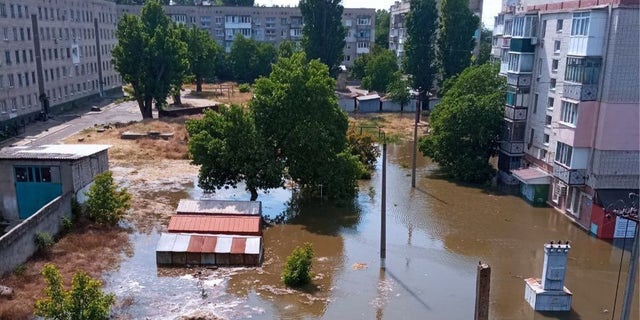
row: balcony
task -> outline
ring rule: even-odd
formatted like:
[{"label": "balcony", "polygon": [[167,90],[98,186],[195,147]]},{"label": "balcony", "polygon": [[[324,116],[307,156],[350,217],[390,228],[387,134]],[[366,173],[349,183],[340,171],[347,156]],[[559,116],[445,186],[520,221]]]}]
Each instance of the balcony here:
[{"label": "balcony", "polygon": [[493,33],[494,37],[496,35],[502,35],[504,32],[504,26],[505,25],[502,24],[494,26]]},{"label": "balcony", "polygon": [[511,38],[502,38],[502,40],[501,44],[502,48],[507,49],[511,48],[510,47]]},{"label": "balcony", "polygon": [[525,121],[527,117],[527,108],[523,108],[515,107],[507,105],[506,107],[505,105],[505,118],[515,121]]},{"label": "balcony", "polygon": [[531,74],[521,74],[513,73],[509,69],[508,73],[509,72],[507,76],[507,84],[511,86],[518,87],[523,87],[530,86],[531,84],[531,78],[532,78]]},{"label": "balcony", "polygon": [[492,47],[490,55],[496,57],[500,57],[502,52],[502,48],[498,47]]},{"label": "balcony", "polygon": [[508,67],[508,62],[501,62],[500,65],[500,69],[499,74],[504,75],[508,74],[507,73]]},{"label": "balcony", "polygon": [[565,81],[563,85],[563,97],[578,101],[593,101],[597,99],[598,89],[598,84],[582,84],[570,82]]},{"label": "balcony", "polygon": [[586,170],[584,169],[568,169],[562,165],[554,162],[553,167],[553,176],[557,178],[565,183],[570,186],[576,186],[585,185],[587,177]]},{"label": "balcony", "polygon": [[502,141],[500,144],[500,150],[505,153],[512,156],[519,156],[524,155],[524,142],[518,142]]},{"label": "balcony", "polygon": [[531,38],[512,38],[510,41],[509,51],[527,53],[533,53],[535,48],[535,47],[531,42]]}]

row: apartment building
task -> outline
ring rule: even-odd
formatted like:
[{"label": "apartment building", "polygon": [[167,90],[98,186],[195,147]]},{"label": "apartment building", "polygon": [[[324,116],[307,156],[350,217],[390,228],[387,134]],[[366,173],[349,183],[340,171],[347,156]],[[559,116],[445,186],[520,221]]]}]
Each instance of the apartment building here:
[{"label": "apartment building", "polygon": [[121,80],[111,63],[111,49],[115,46],[116,8],[114,2],[99,0],[0,0],[0,137],[13,134],[20,127],[51,111],[64,108],[84,99],[120,90]]},{"label": "apartment building", "polygon": [[[395,1],[390,8],[390,21],[389,44],[389,49],[395,53],[399,61],[404,57],[405,53],[404,44],[406,40],[407,36],[406,17],[410,10],[410,0]],[[469,0],[469,9],[482,20],[482,14],[483,0]],[[479,49],[479,41],[477,41],[475,52],[476,55]],[[476,33],[476,38],[480,33],[480,26],[478,26],[478,30]],[[436,0],[436,4],[439,10],[440,1]]]},{"label": "apartment building", "polygon": [[638,72],[640,65],[639,42],[640,19],[639,0],[594,0],[590,1],[523,0],[519,1],[503,1],[503,10],[495,19],[492,55],[501,62],[500,73],[507,78],[508,86],[505,109],[504,126],[498,163],[501,180],[508,184],[520,184],[521,195],[535,205],[548,204],[560,211],[579,225],[601,238],[633,237],[635,225],[610,214],[611,209],[622,207],[637,207],[640,176],[640,78]]},{"label": "apartment building", "polygon": [[[277,46],[281,42],[287,40],[293,41],[299,44],[302,39],[303,17],[298,7],[234,7],[212,6],[164,6],[165,12],[174,22],[190,26],[195,26],[208,31],[212,36],[228,53],[235,38],[239,35],[258,41],[271,43]],[[358,55],[368,53],[375,40],[375,8],[344,8],[342,19],[344,25],[347,29],[346,43],[344,49],[344,57],[342,64],[350,67]],[[127,5],[117,5],[118,15],[131,14],[138,15],[141,11],[141,6]]]}]

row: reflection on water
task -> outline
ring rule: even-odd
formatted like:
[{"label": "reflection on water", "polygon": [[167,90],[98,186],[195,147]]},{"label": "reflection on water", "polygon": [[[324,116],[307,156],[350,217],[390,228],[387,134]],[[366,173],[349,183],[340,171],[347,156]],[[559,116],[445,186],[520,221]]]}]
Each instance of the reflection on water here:
[{"label": "reflection on water", "polygon": [[[490,319],[610,319],[621,250],[610,243],[590,236],[553,209],[532,207],[516,196],[455,184],[432,175],[435,165],[419,157],[417,188],[410,188],[411,144],[389,146],[387,178],[387,249],[386,270],[381,270],[379,258],[380,202],[380,167],[370,181],[360,183],[361,192],[353,206],[333,207],[320,203],[290,204],[291,192],[280,189],[260,195],[265,215],[272,218],[286,212],[287,223],[270,226],[264,232],[265,261],[262,267],[245,269],[156,269],[154,251],[158,236],[157,232],[131,235],[136,250],[134,256],[124,261],[119,270],[108,277],[107,288],[118,294],[120,314],[134,318],[173,318],[197,309],[209,311],[226,318],[281,319],[317,318],[336,319],[466,319],[472,318],[475,299],[475,272],[479,259],[492,267]],[[573,311],[568,313],[534,313],[524,300],[524,278],[541,276],[544,243],[551,240],[568,240],[572,242],[566,284],[573,293]],[[284,261],[294,248],[305,242],[312,242],[315,252],[313,285],[299,290],[288,290],[281,284],[280,275]],[[239,188],[220,191],[211,196],[218,199],[248,199],[249,195]],[[202,197],[198,188],[188,192],[194,198]],[[638,319],[637,298],[632,318]],[[628,250],[622,262],[626,266],[629,260]]]}]

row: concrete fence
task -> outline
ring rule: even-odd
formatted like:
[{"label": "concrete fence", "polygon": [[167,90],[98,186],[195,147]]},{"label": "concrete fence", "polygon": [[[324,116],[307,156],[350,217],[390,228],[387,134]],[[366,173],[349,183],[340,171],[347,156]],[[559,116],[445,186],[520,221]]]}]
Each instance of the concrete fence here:
[{"label": "concrete fence", "polygon": [[12,229],[0,238],[0,276],[12,271],[18,266],[26,262],[37,250],[34,239],[37,232],[46,232],[53,236],[60,231],[63,217],[71,218],[71,202],[73,195],[71,192],[54,199],[34,214]]}]

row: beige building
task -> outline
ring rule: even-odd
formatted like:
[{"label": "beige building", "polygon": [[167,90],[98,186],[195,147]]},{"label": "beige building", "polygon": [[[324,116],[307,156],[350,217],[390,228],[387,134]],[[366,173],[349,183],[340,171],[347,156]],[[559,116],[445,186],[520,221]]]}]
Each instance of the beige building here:
[{"label": "beige building", "polygon": [[120,90],[121,80],[111,63],[111,50],[115,45],[116,7],[113,2],[102,0],[0,0],[0,138],[12,134],[27,123],[35,120],[43,113],[66,108],[81,100]]},{"label": "beige building", "polygon": [[[300,43],[302,36],[303,19],[299,7],[232,7],[210,6],[164,6],[165,12],[174,22],[207,30],[214,39],[229,52],[234,39],[238,35],[262,42],[268,42],[277,46],[282,41],[289,40]],[[344,59],[342,64],[350,66],[358,55],[368,53],[375,40],[375,8],[344,8],[342,20],[344,25],[347,29],[346,43],[344,49]],[[139,14],[142,6],[126,5],[117,5],[118,17],[127,14]]]}]

